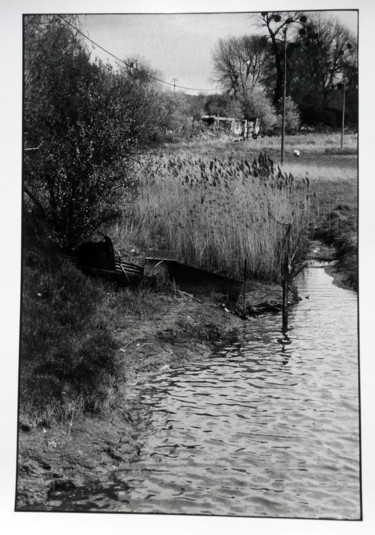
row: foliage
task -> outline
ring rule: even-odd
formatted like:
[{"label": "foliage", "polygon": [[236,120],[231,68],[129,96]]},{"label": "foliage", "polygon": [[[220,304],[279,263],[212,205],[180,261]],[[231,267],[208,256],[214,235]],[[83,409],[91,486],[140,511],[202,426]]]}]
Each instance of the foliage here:
[{"label": "foliage", "polygon": [[241,102],[243,117],[250,119],[256,117],[260,118],[261,130],[263,133],[267,133],[271,131],[275,125],[277,121],[276,111],[270,100],[263,91],[254,91]]},{"label": "foliage", "polygon": [[165,93],[160,97],[162,97],[164,108],[164,131],[160,132],[159,137],[160,140],[173,141],[177,141],[183,138],[187,139],[191,136],[193,121],[193,113],[185,94],[179,93],[175,94],[171,93]]},{"label": "foliage", "polygon": [[244,36],[239,38],[220,39],[214,52],[213,60],[217,80],[230,96],[230,100],[226,107],[229,115],[238,119],[260,117],[262,124],[262,128],[267,132],[276,122],[275,112],[264,91],[262,85],[268,62],[267,41],[264,37],[254,36]]},{"label": "foliage", "polygon": [[228,116],[228,108],[230,104],[230,100],[227,94],[214,94],[207,96],[204,105],[204,110],[207,115],[214,115],[226,117]]},{"label": "foliage", "polygon": [[336,126],[340,125],[341,117],[342,92],[340,85],[345,69],[347,111],[351,122],[356,124],[357,120],[357,85],[358,81],[356,39],[340,24],[334,19],[311,14],[306,25],[306,33],[298,36],[295,42],[291,42],[288,49],[288,87],[293,99],[298,105],[301,111],[303,121],[312,124],[322,122]]},{"label": "foliage", "polygon": [[[294,134],[299,131],[300,123],[300,115],[299,110],[296,104],[292,101],[291,97],[287,97],[285,103],[285,130],[287,134]],[[277,132],[280,133],[282,126],[282,106],[279,107],[280,112],[277,117]]]},{"label": "foliage", "polygon": [[283,79],[284,71],[283,67],[284,55],[284,37],[292,32],[296,32],[297,28],[303,30],[306,23],[306,17],[303,12],[282,12],[278,13],[262,12],[259,16],[260,25],[265,28],[266,36],[270,42],[270,50],[272,55],[274,67],[276,75],[273,96],[273,103],[276,105],[282,97],[283,89]]},{"label": "foliage", "polygon": [[276,108],[281,105],[283,95],[284,75],[284,52],[286,43],[287,86],[286,90],[300,110],[301,118],[305,124],[314,125],[321,123],[335,127],[341,125],[342,95],[342,83],[345,72],[346,123],[355,126],[358,120],[358,77],[356,39],[336,20],[325,15],[296,11],[294,12],[263,12],[253,17],[264,30],[264,35],[253,35],[219,40],[213,55],[214,70],[217,80],[225,92],[231,95],[230,111],[235,110],[237,114],[245,114],[254,93],[264,91]]},{"label": "foliage", "polygon": [[89,53],[74,30],[67,23],[73,18],[62,19],[57,16],[25,16],[25,95],[24,100],[25,150],[24,181],[27,188],[43,207],[46,219],[60,244],[72,247],[88,236],[105,221],[118,214],[119,199],[135,186],[132,175],[131,156],[135,148],[149,140],[157,124],[159,110],[158,89],[149,77],[149,69],[140,66],[135,70],[127,69],[117,72],[97,61],[91,61]]}]

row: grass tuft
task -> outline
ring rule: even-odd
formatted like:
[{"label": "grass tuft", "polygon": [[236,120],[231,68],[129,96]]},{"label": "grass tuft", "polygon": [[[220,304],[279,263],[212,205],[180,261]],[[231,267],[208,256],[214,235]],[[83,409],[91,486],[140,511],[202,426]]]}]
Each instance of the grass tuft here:
[{"label": "grass tuft", "polygon": [[53,419],[65,420],[69,418],[74,407],[76,412],[100,410],[105,404],[114,387],[118,370],[116,359],[116,343],[111,332],[110,319],[111,315],[104,305],[107,292],[105,285],[87,278],[68,262],[62,261],[43,250],[35,247],[24,252],[22,320],[20,362],[20,412],[26,420],[36,415],[41,422]]}]

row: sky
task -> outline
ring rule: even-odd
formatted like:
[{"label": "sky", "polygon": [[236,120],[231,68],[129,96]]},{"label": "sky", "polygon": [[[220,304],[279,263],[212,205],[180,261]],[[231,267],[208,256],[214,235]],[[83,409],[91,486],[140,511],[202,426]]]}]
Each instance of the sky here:
[{"label": "sky", "polygon": [[[256,23],[254,13],[211,13],[209,14],[173,14],[135,15],[131,14],[105,15],[80,15],[82,31],[88,35],[91,39],[116,56],[122,59],[133,57],[145,62],[158,72],[159,76],[168,83],[197,89],[189,92],[193,94],[205,89],[207,94],[218,89],[215,83],[212,62],[213,51],[220,38],[224,38],[259,33],[263,31]],[[357,11],[326,11],[325,16],[335,18],[355,35],[357,34]],[[114,62],[112,57],[90,44],[92,54],[106,61]]]}]

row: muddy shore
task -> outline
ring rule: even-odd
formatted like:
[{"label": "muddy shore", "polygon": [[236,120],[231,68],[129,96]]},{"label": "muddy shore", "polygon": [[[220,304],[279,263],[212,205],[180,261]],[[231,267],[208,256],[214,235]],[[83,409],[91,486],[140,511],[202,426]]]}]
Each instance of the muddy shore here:
[{"label": "muddy shore", "polygon": [[[243,320],[223,303],[205,298],[198,301],[180,292],[175,297],[171,296],[165,307],[150,320],[141,322],[137,319],[128,318],[126,328],[116,332],[120,347],[117,353],[123,364],[123,372],[114,403],[99,415],[88,415],[64,424],[56,424],[52,427],[31,427],[20,422],[18,447],[17,510],[44,510],[44,505],[49,491],[70,489],[95,482],[112,470],[119,470],[138,456],[140,450],[139,437],[147,422],[147,415],[140,414],[136,402],[131,396],[131,386],[134,381],[146,381],[163,366],[178,366],[184,362],[199,358],[210,353],[214,346],[241,327]],[[277,310],[281,303],[282,294],[279,286],[249,281],[248,298],[253,314],[260,314]]]}]

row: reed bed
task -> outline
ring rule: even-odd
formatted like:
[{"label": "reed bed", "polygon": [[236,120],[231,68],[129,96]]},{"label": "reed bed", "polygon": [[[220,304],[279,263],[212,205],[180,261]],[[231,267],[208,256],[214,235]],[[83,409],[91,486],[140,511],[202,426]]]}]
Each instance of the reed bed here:
[{"label": "reed bed", "polygon": [[308,179],[295,180],[291,173],[285,173],[264,153],[252,161],[245,159],[241,160],[213,158],[197,158],[189,156],[155,156],[152,172],[143,178],[140,196],[118,225],[114,240],[118,243],[133,243],[145,248],[154,247],[177,251],[180,259],[191,265],[235,277],[242,277],[244,260],[247,259],[247,275],[260,279],[279,280],[284,248],[284,241],[287,225],[291,222],[291,250],[295,258],[303,255],[307,233],[314,210],[314,197],[310,193]]}]

